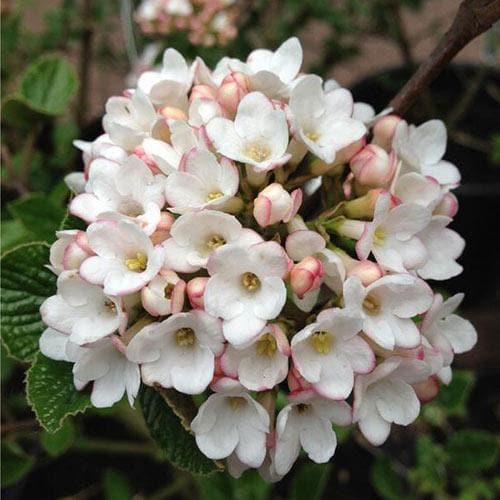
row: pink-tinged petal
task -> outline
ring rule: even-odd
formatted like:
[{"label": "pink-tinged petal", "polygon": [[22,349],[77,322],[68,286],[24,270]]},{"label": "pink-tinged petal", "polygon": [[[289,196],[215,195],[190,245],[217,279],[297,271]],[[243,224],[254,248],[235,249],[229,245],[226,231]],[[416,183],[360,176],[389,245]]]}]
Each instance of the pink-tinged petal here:
[{"label": "pink-tinged petal", "polygon": [[283,220],[283,222],[287,223],[288,222],[296,215],[302,203],[303,198],[303,194],[301,189],[300,188],[295,190],[291,193],[292,202],[292,206],[289,213],[287,215]]},{"label": "pink-tinged petal", "polygon": [[254,201],[254,206],[253,215],[259,226],[264,227],[268,226],[270,224],[272,204],[271,200],[265,196],[260,194]]},{"label": "pink-tinged petal", "polygon": [[326,245],[323,237],[318,232],[307,230],[299,230],[291,233],[287,238],[285,246],[287,252],[291,259],[297,262],[308,256],[318,253],[324,249]]}]

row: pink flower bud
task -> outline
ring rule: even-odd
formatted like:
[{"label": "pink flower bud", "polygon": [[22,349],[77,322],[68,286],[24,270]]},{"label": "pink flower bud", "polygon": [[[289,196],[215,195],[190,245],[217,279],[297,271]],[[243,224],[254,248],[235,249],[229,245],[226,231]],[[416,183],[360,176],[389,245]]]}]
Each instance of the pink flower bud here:
[{"label": "pink flower bud", "polygon": [[358,276],[360,280],[365,287],[369,285],[383,276],[383,272],[379,265],[369,260],[365,260],[354,264],[347,271],[347,276]]},{"label": "pink flower bud", "polygon": [[427,403],[431,401],[436,397],[439,392],[439,382],[436,376],[430,376],[427,380],[413,385],[413,388],[419,400],[423,403]]},{"label": "pink flower bud", "polygon": [[288,385],[291,395],[295,395],[303,391],[311,390],[311,384],[305,380],[294,366],[292,366],[288,373],[287,381]]},{"label": "pink flower bud", "polygon": [[163,242],[170,237],[170,228],[175,220],[175,218],[168,212],[161,212],[160,217],[160,221],[157,226],[156,229],[150,237],[150,238],[154,245],[157,245]]},{"label": "pink flower bud", "polygon": [[366,137],[362,137],[362,138],[355,142],[339,150],[336,155],[334,162],[335,165],[348,163],[352,158],[354,156],[365,147],[366,143]]},{"label": "pink flower bud", "polygon": [[200,98],[216,99],[216,91],[208,85],[196,85],[192,88],[189,100],[191,102]]},{"label": "pink flower bud", "polygon": [[164,106],[159,112],[161,115],[168,119],[177,120],[181,120],[186,121],[187,117],[185,113],[180,109],[175,107],[169,106]]},{"label": "pink flower bud", "polygon": [[397,162],[397,158],[394,152],[388,153],[379,146],[372,144],[368,144],[350,160],[350,166],[356,180],[362,186],[371,188],[388,187],[395,173]]},{"label": "pink flower bud", "polygon": [[190,280],[187,284],[187,293],[189,301],[193,309],[204,309],[204,294],[205,288],[209,278],[207,277],[197,277]]},{"label": "pink flower bud", "polygon": [[181,280],[175,272],[167,269],[162,269],[158,275],[146,286],[141,291],[141,297],[142,305],[151,316],[161,316],[171,314],[176,314],[182,310],[184,303],[186,284],[183,280]]},{"label": "pink flower bud", "polygon": [[308,256],[303,259],[297,264],[293,268],[290,273],[290,283],[294,292],[299,298],[303,298],[304,294],[320,287],[324,273],[324,265],[320,260],[312,256]]},{"label": "pink flower bud", "polygon": [[392,149],[392,142],[396,128],[401,119],[398,115],[387,115],[377,120],[373,127],[373,136],[372,143],[379,146],[388,152]]},{"label": "pink flower bud", "polygon": [[238,105],[241,100],[248,92],[248,85],[247,78],[242,73],[233,72],[225,77],[217,91],[217,100],[224,108],[230,116],[234,116],[236,112]]},{"label": "pink flower bud", "polygon": [[434,215],[444,215],[453,218],[456,214],[458,210],[458,201],[456,197],[453,193],[449,192],[445,193],[441,201],[434,210]]},{"label": "pink flower bud", "polygon": [[281,184],[277,183],[272,183],[260,192],[254,203],[254,207],[253,214],[256,220],[261,227],[265,227],[276,223],[280,221],[289,222],[296,214],[302,202],[302,191],[298,188],[290,194],[285,190]]}]

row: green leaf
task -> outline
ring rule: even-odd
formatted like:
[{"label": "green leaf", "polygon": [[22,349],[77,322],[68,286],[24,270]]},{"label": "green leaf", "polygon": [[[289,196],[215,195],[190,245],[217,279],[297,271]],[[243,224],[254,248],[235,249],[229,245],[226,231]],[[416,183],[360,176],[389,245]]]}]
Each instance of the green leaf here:
[{"label": "green leaf", "polygon": [[390,500],[399,500],[405,497],[405,486],[403,480],[395,471],[389,459],[385,457],[381,457],[376,459],[371,468],[371,482],[377,492],[383,499]]},{"label": "green leaf", "polygon": [[73,422],[70,420],[65,420],[61,428],[57,431],[53,433],[43,430],[40,435],[40,442],[45,451],[51,456],[55,457],[60,455],[67,451],[72,445],[75,439],[75,428]]},{"label": "green leaf", "polygon": [[24,129],[30,129],[36,123],[47,119],[47,115],[39,111],[32,108],[29,102],[26,101],[23,97],[15,95],[10,95],[3,100],[1,108],[2,120],[14,127]]},{"label": "green leaf", "polygon": [[59,228],[61,221],[64,217],[65,213],[64,209],[60,206],[52,202],[46,195],[40,194],[32,194],[21,198],[9,204],[8,208],[11,214],[20,221],[26,230],[34,234],[36,239],[51,242],[55,239],[55,233]]},{"label": "green leaf", "polygon": [[442,446],[434,443],[430,437],[425,435],[422,435],[417,437],[416,450],[416,466],[410,472],[410,478],[416,491],[418,491],[423,494],[432,494],[444,493],[446,485],[446,464],[447,458]]},{"label": "green leaf", "polygon": [[13,371],[15,366],[15,362],[12,358],[8,357],[6,350],[3,345],[0,345],[1,359],[0,363],[1,381],[4,382],[8,381]]},{"label": "green leaf", "polygon": [[289,496],[290,500],[302,500],[306,498],[309,500],[321,500],[323,497],[331,472],[331,464],[321,464],[305,463],[296,474],[294,474]]},{"label": "green leaf", "polygon": [[196,478],[199,495],[200,500],[218,500],[222,499],[233,500],[265,500],[269,498],[272,486],[271,484],[264,481],[255,470],[248,470],[238,479],[232,478],[227,472],[215,474],[205,477],[200,477]]},{"label": "green leaf", "polygon": [[88,392],[77,391],[73,383],[72,364],[62,361],[51,360],[39,353],[34,363],[27,373],[27,398],[41,426],[49,432],[54,433],[60,429],[66,417],[84,411],[90,404],[90,398]]},{"label": "green leaf", "polygon": [[2,466],[1,483],[2,487],[13,485],[25,476],[31,469],[35,463],[35,459],[23,451],[16,443],[2,440],[1,447],[1,462]]},{"label": "green leaf", "polygon": [[124,500],[132,498],[131,488],[126,476],[122,473],[114,469],[106,469],[103,475],[103,479],[102,480],[105,500]]},{"label": "green leaf", "polygon": [[51,55],[42,57],[29,66],[22,79],[20,93],[33,109],[51,115],[55,115],[62,114],[67,108],[71,99],[76,93],[78,86],[77,78],[73,67],[61,57]]},{"label": "green leaf", "polygon": [[46,244],[34,243],[18,247],[4,255],[0,261],[2,269],[1,278],[1,294],[0,301],[2,312],[1,334],[3,342],[9,355],[20,361],[32,361],[38,351],[38,344],[39,338],[45,327],[41,319],[39,311],[40,306],[45,299],[56,292],[56,276],[44,267],[49,261],[49,249]]},{"label": "green leaf", "polygon": [[139,399],[145,422],[152,437],[165,454],[166,458],[179,468],[198,474],[207,474],[222,468],[201,453],[197,446],[193,435],[186,430],[178,417],[169,406],[158,390],[143,386],[139,393]]},{"label": "green leaf", "polygon": [[457,470],[467,472],[485,470],[492,468],[496,463],[498,459],[499,441],[496,435],[485,431],[475,430],[465,430],[455,432],[450,438],[446,445],[446,451],[448,454],[451,466]]},{"label": "green leaf", "polygon": [[2,221],[1,226],[1,230],[0,253],[2,254],[11,249],[21,244],[26,243],[35,239],[33,235],[28,231],[25,228],[19,220],[10,220]]}]

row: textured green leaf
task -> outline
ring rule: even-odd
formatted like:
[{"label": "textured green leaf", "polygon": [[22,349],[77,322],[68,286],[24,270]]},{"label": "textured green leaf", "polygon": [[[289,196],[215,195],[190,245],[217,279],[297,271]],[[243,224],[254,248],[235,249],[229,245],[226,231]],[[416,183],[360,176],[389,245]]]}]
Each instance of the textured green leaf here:
[{"label": "textured green leaf", "polygon": [[446,451],[449,457],[450,465],[457,470],[467,472],[485,470],[494,467],[498,459],[499,443],[498,437],[489,432],[476,430],[464,430],[455,432],[450,438],[446,445]]},{"label": "textured green leaf", "polygon": [[60,57],[51,55],[42,57],[29,66],[22,79],[20,93],[33,109],[51,115],[57,115],[63,113],[67,108],[71,99],[76,93],[78,86],[78,82],[73,67],[66,61]]},{"label": "textured green leaf", "polygon": [[416,450],[416,465],[410,472],[410,478],[416,490],[423,494],[435,494],[444,493],[446,486],[446,466],[447,458],[442,446],[433,442],[430,436],[422,435],[417,437]]},{"label": "textured green leaf", "polygon": [[56,276],[44,267],[49,261],[49,249],[47,245],[39,243],[33,243],[18,247],[4,255],[1,260],[1,296],[0,300],[2,312],[1,334],[3,342],[11,356],[21,361],[31,361],[38,351],[38,344],[39,338],[45,327],[41,319],[39,311],[40,306],[47,297],[54,294],[56,290]]},{"label": "textured green leaf", "polygon": [[132,498],[131,488],[126,476],[122,473],[114,469],[106,469],[103,475],[103,479],[102,480],[105,500],[126,500]]},{"label": "textured green leaf", "polygon": [[207,474],[222,468],[201,453],[197,446],[193,435],[186,430],[178,417],[169,406],[158,391],[150,387],[142,386],[139,395],[139,399],[145,422],[152,437],[165,454],[166,458],[179,468],[198,474]]},{"label": "textured green leaf", "polygon": [[65,214],[65,210],[60,206],[54,203],[45,194],[32,194],[14,201],[8,205],[9,210],[12,215],[19,220],[26,230],[34,234],[37,240],[41,240],[51,242],[55,240],[55,233],[58,229]]},{"label": "textured green leaf", "polygon": [[32,108],[29,102],[28,102],[22,96],[12,95],[7,97],[3,100],[1,108],[2,120],[14,127],[25,129],[31,129],[35,123],[43,121],[47,119],[47,115],[39,111]]},{"label": "textured green leaf", "polygon": [[10,250],[21,244],[29,242],[35,239],[31,233],[27,231],[20,221],[16,220],[8,220],[6,221],[2,221],[1,226],[1,230],[0,253],[2,254],[9,250]]},{"label": "textured green leaf", "polygon": [[376,458],[371,470],[371,482],[377,492],[383,499],[390,500],[399,500],[405,497],[404,493],[405,487],[403,480],[395,471],[389,459],[385,457]]},{"label": "textured green leaf", "polygon": [[300,468],[298,472],[294,475],[289,496],[290,500],[302,500],[306,498],[309,500],[322,500],[326,486],[332,469],[331,464],[320,464],[306,463]]},{"label": "textured green leaf", "polygon": [[40,435],[40,442],[42,446],[49,455],[55,457],[61,455],[71,447],[75,439],[75,428],[73,422],[70,420],[65,420],[61,428],[57,431],[53,433],[43,430]]},{"label": "textured green leaf", "polygon": [[31,469],[35,463],[35,459],[26,453],[15,443],[2,440],[1,447],[1,460],[2,468],[1,481],[2,487],[9,486],[16,483],[26,475]]},{"label": "textured green leaf", "polygon": [[66,417],[84,411],[90,404],[90,397],[87,392],[77,391],[73,384],[72,363],[52,360],[39,353],[32,367],[28,370],[26,379],[28,400],[42,427],[49,432],[54,433],[60,429]]},{"label": "textured green leaf", "polygon": [[435,401],[436,404],[443,408],[448,416],[465,416],[468,399],[475,382],[474,374],[470,371],[462,370],[454,370],[452,380],[448,386],[442,386],[440,391]]},{"label": "textured green leaf", "polygon": [[198,491],[200,500],[218,500],[222,499],[229,500],[265,500],[269,498],[272,486],[271,484],[264,481],[255,470],[249,470],[244,472],[240,478],[236,479],[232,478],[227,472],[221,473],[213,474],[208,477],[198,477],[197,480]]}]

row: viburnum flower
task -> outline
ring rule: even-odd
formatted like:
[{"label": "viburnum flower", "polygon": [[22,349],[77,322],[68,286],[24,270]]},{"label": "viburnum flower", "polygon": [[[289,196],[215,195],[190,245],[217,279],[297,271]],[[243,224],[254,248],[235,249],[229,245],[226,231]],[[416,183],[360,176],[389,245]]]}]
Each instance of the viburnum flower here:
[{"label": "viburnum flower", "polygon": [[127,314],[124,309],[123,302],[117,297],[105,295],[101,287],[90,284],[81,279],[76,271],[64,271],[58,276],[57,287],[58,293],[45,300],[40,309],[43,321],[49,326],[68,335],[71,342],[78,345],[82,345],[94,342],[119,330],[123,332],[127,322]]},{"label": "viburnum flower", "polygon": [[229,344],[221,358],[221,367],[225,374],[239,380],[242,385],[249,390],[261,391],[267,389],[271,389],[285,379],[288,373],[288,360],[290,353],[290,347],[286,336],[277,324],[269,324],[262,331],[257,339],[249,346],[242,349],[236,349]]},{"label": "viburnum flower", "polygon": [[354,392],[353,421],[357,422],[361,431],[368,441],[374,445],[380,445],[388,438],[392,422],[399,425],[408,425],[416,419],[420,410],[420,404],[412,385],[425,380],[430,374],[429,366],[423,361],[417,359],[405,358],[394,356],[379,364],[371,374],[357,376]]},{"label": "viburnum flower", "polygon": [[[207,134],[219,153],[229,158],[249,165],[257,171],[268,171],[283,165],[290,159],[290,155],[286,152],[289,140],[287,120],[284,112],[274,107],[270,99],[260,92],[252,92],[243,98],[238,107],[234,122],[224,118],[215,117],[207,125]],[[252,126],[248,126],[251,122]]]},{"label": "viburnum flower", "polygon": [[[199,56],[190,63],[175,49],[167,49],[159,69],[150,56],[121,96],[109,98],[103,120],[104,133],[92,142],[75,141],[82,153],[83,169],[64,178],[75,195],[69,203],[70,212],[51,247],[47,268],[58,276],[56,293],[43,302],[40,311],[47,328],[40,338],[40,351],[50,358],[71,363],[76,390],[89,386],[93,406],[111,406],[126,394],[131,405],[142,381],[141,404],[146,412],[152,392],[158,389],[171,405],[177,390],[187,404],[198,408],[192,423],[184,419],[178,432],[191,431],[201,452],[213,460],[225,459],[230,474],[238,478],[247,468],[256,468],[266,481],[278,481],[291,469],[302,448],[312,461],[324,463],[334,455],[337,442],[332,426],[356,423],[369,442],[379,446],[387,439],[392,423],[408,425],[417,418],[421,405],[433,399],[453,377],[451,365],[455,355],[472,349],[478,338],[473,326],[454,312],[464,295],[457,294],[446,300],[432,289],[435,280],[451,279],[463,270],[457,261],[465,244],[452,225],[459,203],[452,191],[461,178],[455,166],[443,160],[447,135],[443,123],[434,119],[417,127],[386,110],[377,113],[369,103],[354,102],[352,94],[337,83],[301,71],[302,47],[295,36],[275,50],[255,49],[245,61],[224,56],[211,70]],[[136,15],[145,31],[167,33],[175,26],[187,32],[192,43],[212,44],[230,36],[234,20],[229,6],[220,1],[148,0]],[[77,216],[84,227],[70,225]]]},{"label": "viburnum flower", "polygon": [[233,345],[242,346],[255,338],[264,327],[267,321],[277,317],[286,301],[286,290],[283,278],[287,271],[287,261],[283,250],[276,242],[263,242],[244,248],[234,245],[227,245],[214,252],[209,259],[207,268],[211,277],[206,285],[204,298],[205,310],[214,316],[222,318],[224,337]]},{"label": "viburnum flower", "polygon": [[269,431],[270,421],[269,416],[265,409],[236,381],[223,379],[213,388],[217,391],[210,396],[200,407],[197,415],[191,424],[198,446],[207,457],[214,459],[220,459],[228,457],[234,452],[240,461],[250,467],[259,467],[265,458],[266,450],[266,435]]},{"label": "viburnum flower", "polygon": [[135,225],[125,221],[117,221],[103,220],[91,224],[87,230],[89,246],[96,255],[85,260],[80,267],[80,272],[83,279],[94,284],[103,285],[104,293],[114,295],[125,295],[138,291],[153,279],[163,265],[164,251],[161,246],[154,246],[145,233]]},{"label": "viburnum flower", "polygon": [[154,323],[145,327],[134,336],[127,347],[126,354],[128,359],[141,365],[141,373],[144,383],[149,385],[158,384],[167,388],[172,387],[181,392],[188,394],[198,394],[204,391],[212,380],[214,369],[214,357],[222,352],[223,346],[222,328],[219,321],[201,310],[174,314],[161,323]]},{"label": "viburnum flower", "polygon": [[126,392],[131,407],[138,392],[140,384],[139,366],[135,363],[129,361],[122,352],[123,348],[119,337],[105,337],[98,341],[84,346],[80,346],[72,342],[69,336],[48,327],[39,339],[40,349],[43,354],[52,359],[74,363],[73,370],[74,383],[77,390],[82,390],[89,382],[93,382],[91,394],[91,404],[97,408],[108,407],[121,400]]},{"label": "viburnum flower", "polygon": [[354,380],[354,373],[368,373],[375,368],[375,356],[366,342],[358,334],[362,327],[361,317],[348,311],[337,309],[325,309],[318,316],[316,321],[297,333],[293,338],[291,343],[292,355],[296,368],[305,380],[309,382],[317,393],[324,397],[335,400],[342,400],[347,398],[353,388]]},{"label": "viburnum flower", "polygon": [[276,427],[276,441],[274,457],[274,467],[277,474],[284,475],[288,473],[297,458],[302,447],[312,461],[318,463],[327,462],[335,452],[337,442],[336,435],[332,428],[332,423],[344,426],[349,425],[352,421],[350,405],[343,401],[333,401],[325,400],[307,391],[291,398],[291,403],[284,407],[277,416]]},{"label": "viburnum flower", "polygon": [[357,277],[348,278],[344,285],[344,300],[346,308],[361,315],[362,319],[362,329],[364,333],[383,348],[392,349],[396,346],[404,348],[414,348],[420,344],[420,334],[416,325],[411,318],[428,310],[432,302],[432,290],[424,281],[409,274],[395,274],[382,277],[365,288]]},{"label": "viburnum flower", "polygon": [[214,155],[208,151],[200,150],[192,150],[186,160],[184,168],[169,175],[166,181],[166,197],[173,213],[183,213],[195,209],[212,208],[224,210],[227,203],[238,191],[239,176],[237,168],[228,159],[222,159],[220,164]]}]

